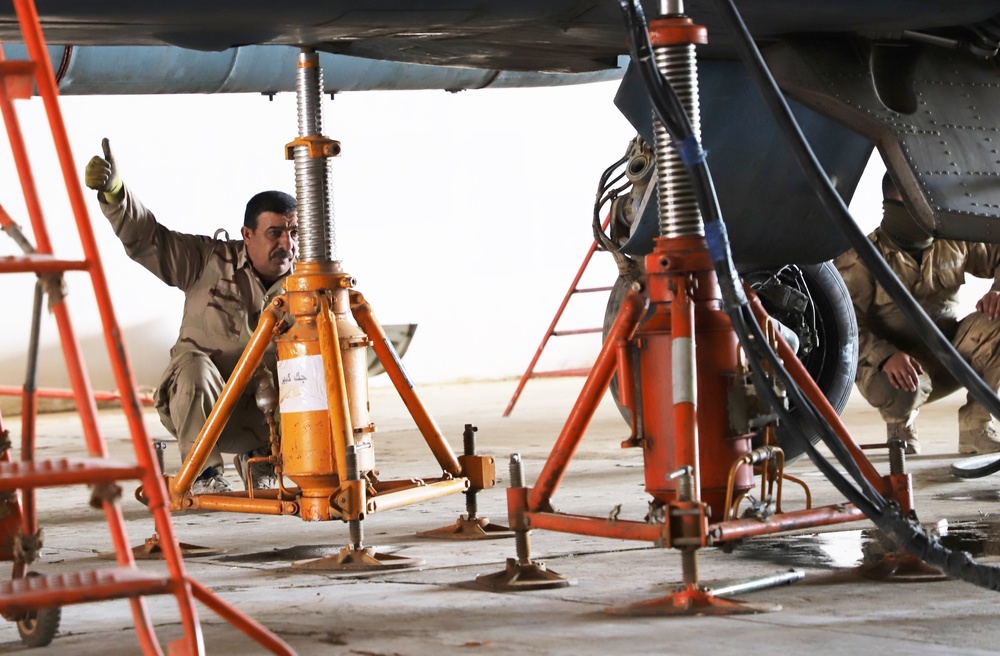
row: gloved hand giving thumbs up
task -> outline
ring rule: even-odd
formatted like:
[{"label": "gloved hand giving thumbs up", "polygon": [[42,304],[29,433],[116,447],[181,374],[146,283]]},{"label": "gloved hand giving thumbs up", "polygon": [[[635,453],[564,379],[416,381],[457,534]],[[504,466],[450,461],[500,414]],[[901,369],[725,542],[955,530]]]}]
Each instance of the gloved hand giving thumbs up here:
[{"label": "gloved hand giving thumbs up", "polygon": [[111,152],[109,140],[105,138],[101,141],[104,157],[94,156],[88,163],[85,170],[85,184],[90,188],[104,193],[107,200],[113,202],[119,200],[122,192],[123,182],[119,176],[115,162]]}]

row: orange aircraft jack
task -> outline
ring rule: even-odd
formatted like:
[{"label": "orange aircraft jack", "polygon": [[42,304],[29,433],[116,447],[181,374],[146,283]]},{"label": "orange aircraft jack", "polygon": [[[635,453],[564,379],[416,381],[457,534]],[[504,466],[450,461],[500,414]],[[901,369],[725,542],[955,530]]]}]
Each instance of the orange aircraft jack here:
[{"label": "orange aircraft jack", "polygon": [[[329,253],[326,188],[327,158],[339,155],[340,144],[319,134],[321,73],[316,52],[304,49],[298,59],[299,137],[285,147],[288,159],[295,159],[301,253],[293,273],[286,278],[283,292],[265,308],[243,353],[178,474],[167,479],[171,511],[204,510],[297,516],[306,521],[343,520],[350,525],[351,543],[334,556],[295,564],[310,569],[359,569],[413,566],[421,561],[377,553],[363,544],[362,522],[367,515],[464,491],[469,512],[453,525],[429,534],[435,538],[499,537],[513,533],[476,516],[476,493],[495,486],[495,460],[475,453],[475,428],[467,424],[464,454],[457,458],[415,391],[393,347],[367,300],[355,288],[356,282]],[[278,481],[277,489],[255,491],[246,471],[248,491],[192,495],[190,489],[197,475],[202,472],[237,401],[251,384],[270,427],[270,454],[249,460],[246,464],[265,463],[273,467]],[[374,428],[369,416],[367,347],[371,346],[409,411],[441,470],[440,476],[402,480],[379,480],[375,467]],[[273,383],[273,373],[261,366],[263,355],[273,341],[277,349],[280,396]],[[273,415],[280,410],[280,430]],[[285,476],[296,485],[285,488]]]}]

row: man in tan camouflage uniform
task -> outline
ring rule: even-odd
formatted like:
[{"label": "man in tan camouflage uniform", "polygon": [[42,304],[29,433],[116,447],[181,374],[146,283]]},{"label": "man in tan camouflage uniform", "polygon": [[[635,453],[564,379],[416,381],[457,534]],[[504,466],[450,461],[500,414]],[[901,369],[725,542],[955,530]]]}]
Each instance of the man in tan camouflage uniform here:
[{"label": "man in tan camouflage uniform", "polygon": [[[897,277],[966,361],[995,391],[1000,385],[1000,245],[933,239],[911,217],[888,173],[883,179],[884,211],[881,224],[869,237]],[[862,395],[879,411],[887,425],[888,439],[898,438],[907,442],[907,454],[920,453],[914,422],[921,406],[956,391],[960,386],[925,345],[923,340],[852,250],[835,260],[853,300],[859,328],[859,363],[856,382]],[[959,411],[959,451],[964,454],[1000,452],[1000,441],[991,414],[970,396]],[[961,319],[957,318],[957,295],[967,273],[978,277],[995,279],[991,289],[977,302],[976,311]]]},{"label": "man in tan camouflage uniform", "polygon": [[[94,156],[86,166],[85,183],[97,191],[101,208],[130,257],[166,283],[185,292],[185,302],[179,337],[170,352],[170,360],[154,397],[163,424],[178,440],[182,459],[186,458],[246,345],[264,307],[283,290],[281,283],[291,270],[298,243],[295,198],[278,191],[257,193],[247,204],[239,242],[181,233],[164,228],[120,180],[107,138],[103,141],[104,157]],[[239,400],[202,473],[191,487],[194,494],[230,490],[223,473],[222,452],[237,454],[237,468],[245,483],[244,464],[251,455],[268,453],[269,429],[250,389]],[[253,473],[254,488],[271,487],[276,483],[273,472],[255,465]],[[273,374],[276,370],[276,352],[272,343],[262,361]]]}]

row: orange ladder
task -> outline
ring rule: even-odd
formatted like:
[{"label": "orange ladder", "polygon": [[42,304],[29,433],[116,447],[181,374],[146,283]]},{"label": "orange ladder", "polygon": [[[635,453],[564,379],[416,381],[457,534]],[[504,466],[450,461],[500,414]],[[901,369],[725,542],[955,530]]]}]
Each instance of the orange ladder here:
[{"label": "orange ladder", "polygon": [[[35,358],[37,354],[37,326],[33,324],[29,372],[22,396],[22,456],[18,461],[10,457],[11,445],[4,431],[0,440],[0,494],[10,505],[14,490],[23,492],[13,514],[21,517],[16,535],[0,535],[0,547],[11,543],[7,559],[15,561],[12,581],[0,582],[0,615],[19,624],[24,640],[34,645],[46,644],[36,632],[43,612],[73,604],[112,599],[128,598],[142,652],[147,655],[163,655],[144,601],[146,595],[174,594],[184,636],[169,645],[169,653],[190,656],[206,653],[194,600],[200,601],[274,654],[295,655],[289,646],[258,623],[221,600],[186,573],[166,503],[166,490],[143,422],[137,390],[112,307],[108,287],[76,172],[58,102],[57,88],[33,0],[13,0],[28,55],[28,61],[6,61],[0,47],[0,105],[37,247],[31,244],[6,213],[0,209],[0,226],[21,246],[24,256],[0,257],[0,273],[34,273],[39,277],[35,305],[36,324],[43,293],[48,293],[50,309],[56,322],[76,405],[81,418],[88,457],[35,462],[34,450],[37,390],[34,385]],[[41,544],[36,519],[34,489],[81,484],[92,486],[91,504],[105,512],[118,567],[49,576],[28,575],[27,569]],[[117,387],[121,392],[137,464],[117,463],[109,460],[106,445],[98,430],[96,404],[64,298],[63,272],[86,271],[91,279]],[[54,256],[13,100],[30,98],[34,86],[42,99],[84,253],[83,260],[63,260]],[[118,501],[121,494],[120,480],[141,480],[162,546],[167,573],[145,572],[137,568]],[[0,529],[11,529],[8,521]]]},{"label": "orange ladder", "polygon": [[[608,292],[613,288],[609,286],[586,288],[578,288],[583,275],[593,256],[599,247],[596,238],[592,243],[578,271],[571,284],[533,357],[521,378],[504,412],[503,417],[509,416],[529,379],[537,377],[584,376],[589,374],[590,368],[555,370],[536,372],[535,367],[550,337],[598,333],[602,332],[603,328],[590,328],[567,330],[555,330],[573,294],[601,292]],[[606,230],[610,221],[610,214],[602,224],[601,229]]]}]

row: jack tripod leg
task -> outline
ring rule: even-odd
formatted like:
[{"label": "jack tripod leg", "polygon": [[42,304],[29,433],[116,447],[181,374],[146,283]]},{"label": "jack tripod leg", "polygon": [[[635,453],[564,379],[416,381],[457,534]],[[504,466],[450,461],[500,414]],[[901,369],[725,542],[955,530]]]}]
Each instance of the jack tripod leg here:
[{"label": "jack tripod leg", "polygon": [[181,497],[189,491],[194,481],[203,470],[212,450],[215,446],[237,402],[256,371],[272,339],[274,330],[282,318],[283,298],[279,296],[262,312],[258,324],[234,370],[226,382],[219,397],[189,454],[182,464],[177,476],[169,480],[168,489],[172,498]]},{"label": "jack tripod leg", "polygon": [[524,485],[524,469],[520,454],[512,454],[510,458],[510,487],[508,491],[508,504],[511,523],[514,529],[517,558],[507,558],[505,570],[493,574],[477,576],[476,583],[481,587],[494,591],[511,591],[540,590],[567,587],[575,583],[548,569],[544,563],[532,561],[530,555],[530,530],[523,518],[527,503],[527,489]]}]

